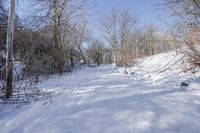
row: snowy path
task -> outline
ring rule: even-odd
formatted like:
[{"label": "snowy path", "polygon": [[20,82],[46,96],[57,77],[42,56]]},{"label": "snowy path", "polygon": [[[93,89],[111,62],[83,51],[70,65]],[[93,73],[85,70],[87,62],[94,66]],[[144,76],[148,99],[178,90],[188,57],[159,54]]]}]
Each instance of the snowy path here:
[{"label": "snowy path", "polygon": [[171,86],[170,83],[165,83],[158,85],[153,85],[145,80],[134,80],[129,76],[118,73],[108,66],[103,66],[96,68],[89,68],[78,71],[71,75],[49,80],[39,87],[43,88],[47,88],[60,95],[53,98],[52,104],[43,105],[43,102],[37,102],[30,105],[23,106],[22,108],[13,110],[8,110],[0,112],[0,133],[82,133],[161,133],[200,133],[200,96],[186,91],[182,91],[179,86]]}]

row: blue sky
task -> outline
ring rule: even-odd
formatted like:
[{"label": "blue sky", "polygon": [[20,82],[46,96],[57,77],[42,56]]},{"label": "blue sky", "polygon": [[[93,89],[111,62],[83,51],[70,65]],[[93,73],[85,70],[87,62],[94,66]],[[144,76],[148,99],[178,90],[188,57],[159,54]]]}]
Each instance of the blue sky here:
[{"label": "blue sky", "polygon": [[152,23],[156,25],[161,28],[165,28],[165,25],[161,22],[159,18],[166,19],[168,19],[167,15],[165,16],[164,16],[162,11],[156,9],[156,4],[162,3],[164,1],[162,0],[88,0],[89,5],[92,7],[94,12],[97,13],[97,16],[100,16],[104,14],[108,13],[113,9],[120,10],[127,9],[137,17],[140,24],[141,25],[149,24]]},{"label": "blue sky", "polygon": [[94,17],[93,22],[92,22],[94,26],[93,27],[94,34],[97,34],[98,37],[98,31],[99,19],[104,15],[110,13],[113,9],[118,10],[128,9],[130,13],[131,13],[136,16],[136,17],[138,20],[138,26],[142,26],[150,24],[154,24],[158,29],[161,32],[167,30],[168,27],[166,25],[162,20],[166,21],[167,20],[169,21],[170,19],[169,14],[164,11],[158,10],[156,4],[160,4],[164,1],[162,0],[87,0],[87,2],[89,6],[92,10],[91,9],[92,13],[96,14]]}]

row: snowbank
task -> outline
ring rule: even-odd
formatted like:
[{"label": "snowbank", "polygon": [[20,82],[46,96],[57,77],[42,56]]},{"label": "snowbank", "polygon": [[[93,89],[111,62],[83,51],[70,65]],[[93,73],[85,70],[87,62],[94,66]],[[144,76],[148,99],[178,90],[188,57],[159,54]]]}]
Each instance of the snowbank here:
[{"label": "snowbank", "polygon": [[135,80],[148,80],[148,82],[151,82],[155,84],[157,83],[174,81],[175,79],[175,82],[178,86],[182,82],[189,79],[187,78],[190,77],[191,79],[195,79],[195,75],[200,76],[200,72],[198,72],[193,75],[192,73],[188,72],[184,72],[184,68],[187,64],[183,61],[185,61],[185,56],[182,54],[177,55],[175,52],[169,52],[167,53],[163,53],[156,55],[144,58],[138,60],[138,64],[134,67],[126,68],[127,67],[118,68],[118,72],[125,74],[126,72]]}]

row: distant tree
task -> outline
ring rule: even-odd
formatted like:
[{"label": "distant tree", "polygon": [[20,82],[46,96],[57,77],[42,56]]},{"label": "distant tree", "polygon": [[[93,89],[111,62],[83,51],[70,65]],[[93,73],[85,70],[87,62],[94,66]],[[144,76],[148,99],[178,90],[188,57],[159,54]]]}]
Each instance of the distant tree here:
[{"label": "distant tree", "polygon": [[117,41],[118,20],[118,15],[116,11],[114,9],[113,11],[102,19],[101,24],[102,22],[101,26],[102,25],[101,29],[103,33],[103,36],[109,45],[111,46],[112,52],[113,61],[115,66],[118,66],[117,55],[118,39]]},{"label": "distant tree", "polygon": [[85,39],[87,32],[87,23],[85,19],[84,17],[83,19],[83,15],[82,17],[78,17],[77,20],[74,21],[71,27],[71,29],[69,33],[68,34],[69,38],[69,42],[72,44],[73,48],[78,50],[79,51],[84,64],[86,64],[86,59],[83,49],[83,43]]},{"label": "distant tree", "polygon": [[155,44],[156,46],[156,41],[157,37],[156,34],[157,30],[155,26],[151,24],[152,25],[148,25],[144,27],[143,38],[144,36],[144,46],[145,44],[144,52],[147,52],[143,54],[150,55],[154,55],[156,52],[156,48]]},{"label": "distant tree", "polygon": [[128,44],[130,43],[130,36],[134,27],[136,23],[136,18],[130,14],[128,10],[125,10],[119,13],[115,10],[112,11],[112,12],[104,17],[101,22],[101,29],[103,33],[102,33],[104,37],[107,42],[111,47],[112,51],[114,65],[117,66],[123,64],[127,59],[128,58],[127,55]]},{"label": "distant tree", "polygon": [[147,56],[151,56],[159,53],[168,51],[172,49],[173,49],[173,38],[166,32],[158,32],[158,30],[156,26],[152,24],[150,24],[140,27],[138,27],[131,35],[130,40],[129,49],[128,49],[132,59],[137,58],[139,58]]},{"label": "distant tree", "polygon": [[91,58],[98,66],[102,63],[103,59],[103,53],[104,51],[102,42],[96,39],[94,40],[93,40],[88,50],[88,54],[89,58]]}]

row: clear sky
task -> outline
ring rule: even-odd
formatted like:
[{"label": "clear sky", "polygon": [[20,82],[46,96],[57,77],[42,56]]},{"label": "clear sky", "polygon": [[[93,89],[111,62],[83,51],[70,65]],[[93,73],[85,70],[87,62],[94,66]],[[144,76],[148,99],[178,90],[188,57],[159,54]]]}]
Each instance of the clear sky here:
[{"label": "clear sky", "polygon": [[157,25],[158,26],[162,27],[164,26],[162,22],[160,21],[159,17],[164,19],[165,17],[165,20],[167,16],[163,16],[163,12],[161,10],[157,10],[156,4],[159,4],[163,2],[163,0],[88,0],[89,5],[94,8],[93,12],[94,11],[99,15],[105,14],[109,12],[113,9],[119,10],[128,9],[131,13],[135,14],[141,24],[141,25],[146,24],[153,23]]},{"label": "clear sky", "polygon": [[96,14],[94,18],[95,20],[93,21],[95,26],[94,26],[95,28],[97,24],[98,26],[98,19],[105,14],[110,13],[112,9],[119,10],[127,9],[133,14],[137,17],[138,21],[138,25],[141,26],[148,24],[152,24],[156,25],[160,32],[161,31],[166,30],[167,26],[160,20],[168,20],[170,19],[167,14],[163,12],[165,11],[158,10],[158,6],[156,6],[156,4],[160,4],[164,1],[162,0],[87,0],[88,5],[92,8],[92,13],[93,11],[95,15]]}]

